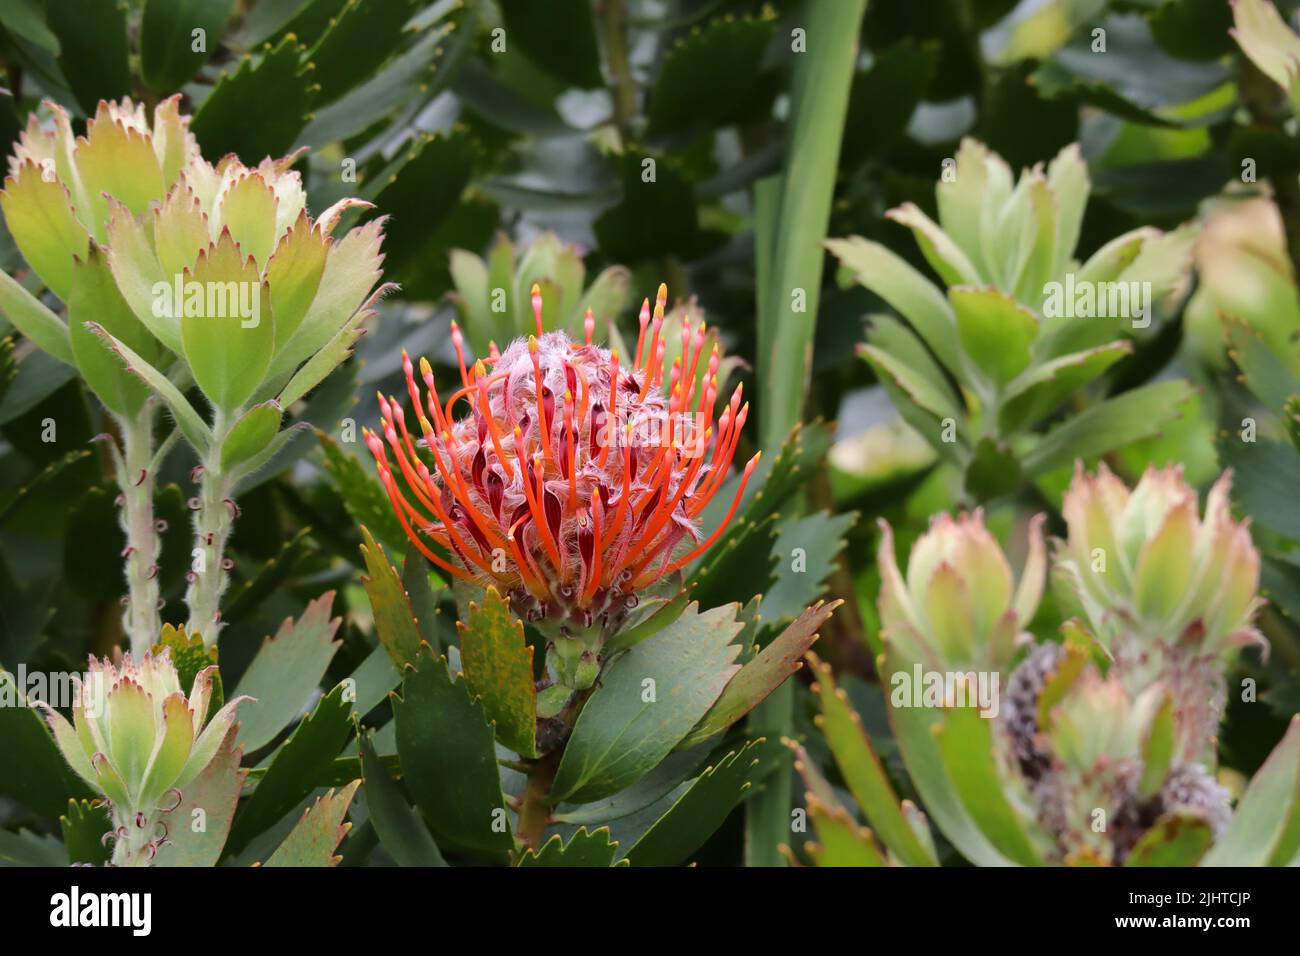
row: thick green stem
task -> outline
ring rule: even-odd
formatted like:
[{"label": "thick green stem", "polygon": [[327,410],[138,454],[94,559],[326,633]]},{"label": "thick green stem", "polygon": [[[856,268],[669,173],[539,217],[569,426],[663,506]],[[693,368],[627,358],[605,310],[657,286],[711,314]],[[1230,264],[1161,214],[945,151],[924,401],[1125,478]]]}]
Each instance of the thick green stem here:
[{"label": "thick green stem", "polygon": [[121,493],[121,524],[126,535],[125,572],[128,588],[122,628],[128,638],[132,654],[139,658],[158,640],[160,629],[158,569],[160,542],[155,518],[153,497],[155,488],[153,436],[154,403],[150,400],[133,419],[119,419],[122,436],[121,457],[117,464],[117,480]]},{"label": "thick green stem", "polygon": [[[758,377],[764,387],[761,421],[762,447],[775,450],[802,417],[809,376],[824,257],[823,245],[828,225],[861,21],[866,9],[866,0],[806,3],[800,22],[806,33],[806,51],[795,54],[787,157],[781,178],[759,195],[761,228],[758,236],[759,320]],[[762,866],[785,865],[779,846],[790,843],[790,814],[793,783],[789,768],[780,768],[746,806],[746,863]],[[790,735],[793,725],[793,687],[787,682],[754,710],[749,723],[751,734]]]},{"label": "thick green stem", "polygon": [[233,499],[234,481],[231,476],[223,474],[219,466],[219,451],[213,451],[199,476],[200,495],[190,503],[194,511],[194,541],[186,600],[189,611],[188,633],[201,633],[206,647],[217,643],[221,628],[220,601],[229,583],[229,575],[225,563],[225,549],[238,511]]}]

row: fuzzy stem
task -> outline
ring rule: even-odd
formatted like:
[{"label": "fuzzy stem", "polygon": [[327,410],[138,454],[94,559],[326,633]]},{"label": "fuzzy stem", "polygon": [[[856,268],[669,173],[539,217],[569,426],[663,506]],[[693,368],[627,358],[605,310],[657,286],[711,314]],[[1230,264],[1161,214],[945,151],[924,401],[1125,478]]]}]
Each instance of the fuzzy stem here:
[{"label": "fuzzy stem", "polygon": [[134,419],[119,419],[123,447],[117,465],[117,480],[122,496],[121,525],[125,533],[127,546],[125,568],[128,590],[123,618],[123,629],[129,640],[132,653],[138,657],[147,651],[158,639],[160,629],[158,567],[160,544],[154,513],[153,432],[154,402],[148,401]]},{"label": "fuzzy stem", "polygon": [[222,625],[220,614],[220,600],[229,582],[229,575],[223,566],[226,545],[234,523],[235,509],[233,502],[234,477],[222,472],[220,465],[220,441],[214,441],[212,450],[205,458],[203,469],[199,479],[200,489],[194,516],[195,539],[186,598],[189,611],[188,632],[201,634],[207,647],[216,644]]},{"label": "fuzzy stem", "polygon": [[110,814],[115,835],[111,864],[116,867],[126,867],[149,866],[156,851],[153,840],[157,826],[156,814],[152,817],[145,817],[140,825],[137,820],[137,814],[129,809],[121,811],[115,806]]}]

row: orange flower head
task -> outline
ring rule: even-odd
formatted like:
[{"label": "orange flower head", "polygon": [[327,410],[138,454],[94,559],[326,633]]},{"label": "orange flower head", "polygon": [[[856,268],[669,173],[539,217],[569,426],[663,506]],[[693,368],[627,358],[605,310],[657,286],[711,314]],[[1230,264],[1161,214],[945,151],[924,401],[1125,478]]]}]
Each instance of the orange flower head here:
[{"label": "orange flower head", "polygon": [[514,340],[505,350],[467,366],[460,332],[453,322],[452,337],[459,360],[461,385],[442,402],[430,363],[403,358],[414,424],[395,397],[379,396],[383,435],[368,430],[365,437],[395,511],[413,545],[431,562],[451,575],[500,590],[523,618],[574,630],[614,633],[646,589],[683,568],[714,544],[734,514],[759,456],[747,463],[727,516],[706,538],[700,527],[699,515],[724,483],[748,412],[738,388],[715,422],[717,352],[701,365],[706,330],[684,331],[682,355],[665,376],[661,332],[667,293],[661,284],[653,312],[645,302],[636,356],[630,366],[604,347],[574,342],[563,332],[542,332],[540,289],[531,290],[538,334]]}]

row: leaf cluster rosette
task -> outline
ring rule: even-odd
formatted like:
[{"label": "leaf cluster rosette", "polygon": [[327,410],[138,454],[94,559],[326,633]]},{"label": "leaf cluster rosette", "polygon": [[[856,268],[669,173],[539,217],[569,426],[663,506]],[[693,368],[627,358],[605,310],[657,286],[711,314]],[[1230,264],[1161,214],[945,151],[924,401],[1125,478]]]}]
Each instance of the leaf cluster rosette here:
[{"label": "leaf cluster rosette", "polygon": [[137,662],[127,653],[113,662],[92,657],[72,708],[72,722],[51,708],[45,708],[58,748],[75,772],[108,803],[112,824],[113,862],[118,865],[147,865],[154,858],[170,830],[169,815],[180,803],[181,794],[212,762],[236,718],[236,710],[247,697],[235,697],[209,717],[216,665],[199,670],[187,695],[166,646],[158,654],[147,653]]},{"label": "leaf cluster rosette", "polygon": [[[214,643],[223,627],[219,603],[229,581],[225,544],[238,511],[234,496],[240,482],[267,464],[291,437],[284,415],[348,358],[374,303],[389,287],[380,286],[384,218],[376,218],[336,236],[342,218],[370,203],[343,198],[314,220],[308,213],[300,174],[292,168],[300,153],[250,166],[231,154],[214,164],[203,158],[174,97],[156,106],[151,123],[142,104],[102,102],[84,137],[74,136],[67,113],[50,103],[48,128],[33,117],[16,148],[1,203],[16,243],[45,285],[69,304],[66,326],[11,280],[6,280],[4,305],[24,333],[57,356],[73,362],[108,409],[130,427],[126,442],[151,447],[149,401],[163,404],[200,460],[200,493],[191,500],[198,555],[189,573],[189,628]],[[147,454],[144,463],[122,462],[120,482],[157,469]],[[203,415],[186,394],[195,386],[209,406]],[[143,576],[157,575],[152,563]]]},{"label": "leaf cluster rosette", "polygon": [[[1145,226],[1113,238],[1081,263],[1076,254],[1091,183],[1078,145],[1066,146],[1049,164],[1023,170],[1017,179],[1006,162],[978,141],[966,138],[936,187],[937,222],[911,202],[890,211],[886,217],[910,229],[939,286],[883,244],[857,237],[827,241],[827,247],[840,260],[842,272],[877,294],[907,322],[877,315],[860,353],[872,364],[903,417],[949,462],[964,470],[967,489],[979,500],[1017,489],[1020,481],[1068,463],[1086,445],[1089,454],[1105,452],[1123,439],[1122,421],[1144,434],[1171,418],[1190,393],[1183,383],[1159,383],[1095,405],[1082,422],[1068,420],[1043,434],[1035,430],[1068,400],[1133,351],[1133,342],[1164,302],[1186,288],[1195,230],[1188,226],[1167,234]],[[1147,410],[1140,425],[1133,425],[1132,406],[1140,399]]]}]

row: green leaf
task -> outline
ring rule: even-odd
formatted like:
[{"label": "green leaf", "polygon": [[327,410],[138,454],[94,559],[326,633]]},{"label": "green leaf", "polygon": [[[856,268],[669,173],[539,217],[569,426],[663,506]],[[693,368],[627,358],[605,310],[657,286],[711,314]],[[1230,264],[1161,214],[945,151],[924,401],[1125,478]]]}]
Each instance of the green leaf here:
[{"label": "green leaf", "polygon": [[[833,429],[819,419],[813,422],[796,424],[784,439],[776,456],[765,454],[752,475],[736,513],[736,520],[756,522],[778,511],[822,465],[833,442]],[[741,477],[737,474],[725,483],[701,514],[701,523],[707,534],[718,525],[731,506]],[[734,525],[722,537],[715,550],[733,534]]]},{"label": "green leaf", "polygon": [[6,272],[0,269],[0,310],[13,326],[45,352],[69,365],[75,365],[68,329],[58,317],[42,304]]},{"label": "green leaf", "polygon": [[[916,336],[901,323],[887,316],[873,316],[867,337],[868,343],[859,346],[859,353],[870,361],[886,389],[892,386],[891,399],[898,392],[906,396],[906,402],[896,402],[901,413],[905,413],[907,406],[913,404],[938,420],[951,419],[957,424],[957,436],[964,439],[965,417],[963,400],[954,390],[943,370]],[[939,435],[940,428],[925,428],[922,433],[933,445]],[[962,379],[970,377],[963,372]]]},{"label": "green leaf", "polygon": [[1227,829],[1204,859],[1203,866],[1275,866],[1288,864],[1300,848],[1300,715],[1291,719],[1284,736],[1252,779],[1237,805]]},{"label": "green leaf", "polygon": [[92,320],[153,364],[158,362],[161,350],[153,336],[142,326],[121,295],[114,281],[103,253],[96,244],[91,243],[87,259],[74,263],[72,284],[67,300],[70,340],[78,368],[87,383],[108,409],[126,418],[134,418],[151,394],[148,384],[129,372],[100,336],[86,326]]},{"label": "green leaf", "polygon": [[589,832],[586,827],[580,827],[569,839],[566,845],[560,834],[554,834],[537,852],[530,848],[521,856],[517,865],[521,867],[607,867],[615,865],[618,843],[612,842],[609,828],[602,828]]},{"label": "green leaf", "polygon": [[589,89],[603,86],[592,6],[585,0],[557,0],[541,5],[525,0],[503,0],[499,5],[507,36],[510,50],[518,50],[541,69],[572,86]]},{"label": "green leaf", "polygon": [[480,699],[487,717],[495,726],[496,739],[523,757],[536,757],[537,694],[533,678],[533,648],[526,640],[522,621],[513,617],[508,604],[493,587],[488,587],[481,606],[470,603],[465,621],[457,623],[464,678],[471,694]]},{"label": "green leaf", "polygon": [[679,748],[685,748],[714,737],[742,718],[801,668],[803,658],[818,636],[817,631],[843,602],[836,600],[828,603],[819,601],[807,609],[754,657],[746,662],[738,673],[730,680],[720,696],[701,720],[679,744]]},{"label": "green leaf", "polygon": [[[830,217],[838,163],[866,0],[846,0],[831,4],[810,5],[802,27],[816,45],[810,55],[796,55],[792,79],[786,139],[788,146],[773,210],[775,215],[760,235],[758,261],[769,266],[760,270],[757,377],[765,386],[760,438],[762,447],[771,448],[784,439],[801,419],[806,395],[825,253],[822,247]],[[804,312],[794,313],[795,289],[804,291]],[[774,843],[763,862],[778,863]]]},{"label": "green leaf", "polygon": [[947,286],[978,286],[982,284],[982,278],[977,268],[952,238],[944,230],[913,203],[908,202],[885,213],[887,218],[910,228],[923,255]]},{"label": "green leaf", "polygon": [[321,699],[312,713],[302,721],[275,754],[265,774],[236,817],[227,846],[227,853],[232,856],[242,851],[254,837],[268,829],[301,802],[315,787],[314,781],[327,770],[346,742],[351,726],[351,706],[343,700],[345,686],[340,684]]},{"label": "green leaf", "polygon": [[83,112],[93,117],[98,101],[118,99],[132,92],[127,31],[127,5],[116,0],[45,0],[46,22],[50,30],[57,38],[60,46],[59,65]]},{"label": "green leaf", "polygon": [[46,25],[42,0],[11,0],[0,14],[0,22],[8,32],[37,46],[56,57],[60,53],[58,40]]},{"label": "green leaf", "polygon": [[803,516],[789,518],[781,522],[771,553],[777,570],[775,582],[763,594],[759,614],[769,627],[779,627],[801,615],[807,606],[822,597],[839,555],[845,546],[845,535],[858,519],[856,511],[833,516],[825,510]]},{"label": "green leaf", "polygon": [[[978,866],[1013,866],[1012,861],[993,845],[973,819],[950,780],[932,728],[944,718],[945,710],[927,707],[890,707],[887,713],[909,776],[921,801],[940,831],[968,861]],[[910,664],[899,659],[896,652],[886,643],[885,655],[880,659],[878,668],[883,684],[889,683],[888,676],[902,670],[910,673]]]},{"label": "green leaf", "polygon": [[947,293],[956,318],[958,334],[965,352],[987,379],[998,385],[1007,383],[1024,370],[1030,363],[1030,347],[1038,334],[1038,320],[1034,314],[1010,296],[991,288],[951,288]]},{"label": "green leaf", "polygon": [[[0,201],[8,231],[29,265],[44,285],[59,298],[65,301],[71,284],[73,257],[85,257],[89,239],[86,228],[76,216],[67,186],[56,178],[47,176],[47,170],[31,159],[19,164],[5,182]],[[27,316],[33,310],[19,288],[4,288],[3,305],[7,313],[11,311],[10,301],[15,302],[17,319],[11,320],[22,329],[21,319],[47,324],[41,315]],[[6,274],[7,285],[14,285],[13,280]]]},{"label": "green leaf", "polygon": [[364,715],[386,700],[388,696],[401,682],[401,674],[383,647],[375,647],[356,668],[350,676],[355,686],[355,694],[354,709],[357,715]]},{"label": "green leaf", "polygon": [[409,0],[348,0],[331,21],[328,29],[307,55],[314,68],[312,79],[320,86],[319,103],[330,103],[369,76],[397,50],[403,40],[403,27],[414,11],[414,4]]},{"label": "green leaf", "polygon": [[[218,650],[216,646],[207,647],[200,633],[187,634],[184,626],[178,627],[164,623],[158,642],[150,650],[156,657],[166,650],[176,670],[180,687],[188,693],[199,673],[217,663]],[[224,705],[224,692],[219,669],[212,676],[212,689],[208,714],[204,716],[209,719]]]},{"label": "green leaf", "polygon": [[396,568],[390,564],[382,548],[374,539],[366,527],[362,524],[361,529],[364,540],[361,550],[369,576],[362,576],[362,583],[370,602],[378,638],[398,667],[415,663],[421,652],[421,635],[408,597]]},{"label": "green leaf", "polygon": [[220,858],[232,825],[240,795],[248,772],[239,768],[244,749],[238,745],[239,724],[231,727],[212,761],[184,790],[179,804],[170,816],[169,842],[160,847],[152,865],[163,867],[214,867]]},{"label": "green leaf", "polygon": [[1300,540],[1300,510],[1295,503],[1295,476],[1300,473],[1300,450],[1291,444],[1263,439],[1252,442],[1239,441],[1236,434],[1230,434],[1217,443],[1224,465],[1233,469],[1234,497],[1257,525],[1292,539]]},{"label": "green leaf", "polygon": [[465,680],[454,680],[445,659],[435,657],[431,647],[423,646],[414,667],[407,667],[401,697],[393,700],[397,747],[408,789],[429,824],[440,847],[474,851],[503,853],[514,848],[497,763],[494,735],[480,702],[471,697]]},{"label": "green leaf", "polygon": [[997,416],[1003,434],[1009,434],[1034,423],[1056,410],[1078,389],[1096,379],[1114,363],[1132,352],[1132,345],[1126,340],[1119,340],[1083,351],[1068,354],[1031,367],[1008,384]]},{"label": "green leaf", "polygon": [[[431,567],[423,556],[413,551],[404,559],[402,571],[402,582],[415,615],[420,637],[436,650],[443,649],[454,644],[456,639],[454,620],[442,614],[438,606],[442,595],[446,590],[441,580],[430,576]],[[439,584],[436,590],[433,583],[436,579]]]},{"label": "green leaf", "polygon": [[784,750],[778,742],[759,737],[726,754],[704,770],[672,805],[636,842],[627,852],[626,859],[636,866],[669,866],[684,862],[712,836],[731,812],[777,765]]},{"label": "green leaf", "polygon": [[1267,406],[1274,409],[1281,408],[1300,388],[1300,381],[1287,359],[1300,364],[1300,358],[1294,358],[1286,351],[1274,351],[1260,332],[1244,322],[1224,316],[1221,320],[1230,355],[1242,373],[1246,386]]},{"label": "green leaf", "polygon": [[266,867],[333,867],[343,858],[334,856],[334,852],[352,825],[343,821],[361,780],[357,780],[337,792],[330,790],[316,801],[266,862]]},{"label": "green leaf", "polygon": [[805,845],[805,851],[817,867],[880,867],[888,864],[876,845],[871,831],[859,826],[847,811],[839,807],[831,807],[812,797],[808,799],[808,811],[817,839]]},{"label": "green leaf", "polygon": [[222,622],[229,624],[246,619],[270,597],[276,594],[302,561],[316,550],[309,536],[311,528],[303,528],[284,543],[280,550],[265,562],[251,578],[245,580],[228,592],[222,603]]},{"label": "green leaf", "polygon": [[1141,798],[1148,799],[1156,795],[1163,786],[1173,759],[1177,742],[1177,729],[1174,718],[1173,699],[1167,696],[1153,718],[1143,745],[1143,773],[1139,785],[1138,793]]},{"label": "green leaf", "polygon": [[1214,834],[1208,823],[1200,816],[1194,813],[1182,813],[1175,812],[1163,816],[1143,834],[1125,861],[1125,867],[1192,867],[1198,865],[1214,840]]},{"label": "green leaf", "polygon": [[660,762],[680,742],[716,700],[739,667],[732,663],[740,649],[730,643],[743,626],[735,620],[736,605],[728,605],[700,614],[694,601],[671,626],[628,650],[605,666],[598,686],[581,711],[558,768],[550,796],[557,801],[586,802],[602,798],[632,784]]},{"label": "green leaf", "polygon": [[344,96],[313,112],[312,118],[295,145],[300,146],[344,140],[364,131],[381,117],[401,110],[418,97],[422,99],[433,92],[430,87],[440,70],[445,69],[446,37],[453,27],[449,24],[442,29],[428,32],[375,76],[348,91]]},{"label": "green leaf", "polygon": [[236,694],[255,698],[241,706],[239,743],[249,752],[257,751],[271,741],[300,714],[323,677],[340,643],[334,639],[341,618],[329,618],[335,592],[328,591],[308,605],[296,622],[289,618],[284,620],[274,637],[267,637],[240,680]]},{"label": "green leaf", "polygon": [[991,720],[983,718],[975,707],[958,707],[946,709],[947,719],[934,731],[947,775],[957,795],[976,824],[997,849],[1019,865],[1034,866],[1042,864],[1042,858],[1030,839],[1025,821],[1005,796],[1000,776]]},{"label": "green leaf", "polygon": [[20,829],[16,833],[0,829],[0,865],[36,866],[49,867],[65,867],[70,863],[67,850],[57,837],[50,834],[39,835],[28,830]]},{"label": "green leaf", "polygon": [[447,866],[439,849],[419,815],[408,803],[399,786],[392,778],[375,753],[369,734],[359,734],[361,767],[364,776],[366,809],[382,845],[400,866]]},{"label": "green leaf", "polygon": [[898,799],[857,713],[850,704],[846,694],[835,685],[830,667],[809,652],[808,659],[816,680],[815,688],[820,702],[821,716],[819,724],[846,785],[876,833],[893,854],[908,866],[936,866],[937,862],[933,850],[922,844],[903,812]]},{"label": "green leaf", "polygon": [[221,446],[221,465],[223,471],[229,472],[246,463],[265,450],[278,433],[283,412],[279,402],[269,401],[254,406],[242,415],[228,433]]},{"label": "green leaf", "polygon": [[874,292],[904,317],[924,342],[950,372],[960,376],[964,371],[956,339],[956,320],[949,302],[938,288],[905,260],[881,244],[854,235],[846,239],[828,239],[824,246],[841,261],[841,268],[849,272],[857,282]]},{"label": "green leaf", "polygon": [[196,383],[213,404],[228,414],[243,405],[257,390],[269,368],[274,345],[274,322],[270,306],[269,287],[262,281],[258,265],[241,250],[227,230],[212,247],[200,254],[192,273],[185,273],[185,283],[196,283],[205,293],[197,309],[187,297],[180,323],[183,352]]},{"label": "green leaf", "polygon": [[249,54],[243,57],[234,73],[223,72],[209,96],[203,101],[192,121],[191,128],[206,156],[213,161],[233,152],[251,164],[267,156],[278,157],[288,150],[306,124],[316,91],[311,72],[302,60],[306,50],[293,36],[286,36],[274,48],[266,47],[256,64]]},{"label": "green leaf", "polygon": [[70,863],[97,866],[106,864],[111,856],[111,851],[103,838],[112,826],[104,806],[96,807],[90,800],[68,800],[67,812],[58,818]]},{"label": "green leaf", "polygon": [[[662,56],[658,76],[650,95],[647,134],[652,137],[715,126],[731,118],[744,105],[762,79],[761,63],[775,26],[775,18],[770,11],[759,17],[725,18],[713,20],[682,38]],[[701,97],[701,90],[710,90],[710,95]]]},{"label": "green leaf", "polygon": [[[604,210],[596,220],[593,227],[600,248],[609,259],[631,265],[662,255],[678,255],[694,251],[701,241],[697,204],[691,183],[677,162],[666,156],[646,157],[628,152],[616,158],[617,172],[622,191],[621,201]],[[652,182],[642,181],[644,158],[655,158],[655,176]]]},{"label": "green leaf", "polygon": [[692,597],[707,606],[716,606],[731,601],[738,602],[768,590],[775,578],[773,552],[779,515],[768,515],[752,522],[747,516],[737,516],[717,543],[700,557],[696,566],[688,569],[689,586]]},{"label": "green leaf", "polygon": [[[139,42],[142,74],[145,82],[157,92],[168,93],[177,90],[197,73],[219,46],[222,35],[235,7],[235,0],[145,0],[141,21]],[[201,49],[196,51],[193,47],[200,45],[196,30],[203,30]]]},{"label": "green leaf", "polygon": [[1165,380],[1145,385],[1109,399],[1070,418],[1045,435],[1039,443],[1022,458],[1022,465],[1027,475],[1037,475],[1069,464],[1076,459],[1083,459],[1102,454],[1156,434],[1168,423],[1181,416],[1182,406],[1193,398],[1190,386],[1184,380]]},{"label": "green leaf", "polygon": [[996,441],[988,435],[978,441],[967,464],[964,477],[964,486],[975,501],[982,502],[1013,494],[1021,486],[1022,476],[1020,465],[1010,446],[1005,442]]},{"label": "green leaf", "polygon": [[423,257],[429,254],[430,234],[454,212],[468,183],[480,149],[468,132],[458,127],[453,132],[420,137],[404,155],[396,159],[371,182],[367,182],[363,195],[375,204],[378,210],[391,210],[399,214],[385,224],[384,265],[390,275],[401,276],[405,270],[423,265]]},{"label": "green leaf", "polygon": [[389,550],[399,554],[407,550],[408,541],[396,517],[386,492],[366,462],[347,452],[332,438],[323,431],[317,430],[316,434],[324,453],[324,467],[348,512],[357,524],[373,529],[378,538]]},{"label": "green leaf", "polygon": [[198,453],[206,453],[213,440],[211,430],[177,387],[161,372],[97,323],[87,323],[90,329],[105,340],[124,362],[128,370],[139,376],[164,402],[186,439]]},{"label": "green leaf", "polygon": [[94,796],[83,781],[73,772],[57,747],[45,719],[33,708],[24,704],[26,688],[19,686],[14,675],[0,668],[0,737],[5,743],[0,749],[0,793],[45,816],[56,817],[67,809],[68,799]]}]

